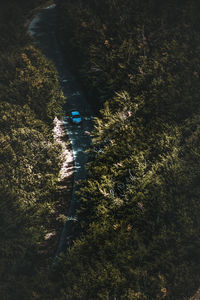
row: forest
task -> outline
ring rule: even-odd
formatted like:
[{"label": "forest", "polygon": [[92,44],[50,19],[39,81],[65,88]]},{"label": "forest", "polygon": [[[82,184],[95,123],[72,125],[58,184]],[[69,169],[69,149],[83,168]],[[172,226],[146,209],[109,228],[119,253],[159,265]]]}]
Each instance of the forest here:
[{"label": "forest", "polygon": [[95,123],[92,146],[89,150],[91,159],[88,168],[89,176],[80,188],[82,203],[79,214],[80,220],[81,235],[72,248],[63,256],[61,267],[58,271],[58,288],[61,292],[59,299],[158,299],[183,300],[192,295],[198,287],[200,282],[199,230],[200,194],[199,148],[200,118],[199,112],[200,96],[199,86],[200,64],[200,27],[198,13],[200,6],[199,1],[115,0],[77,1],[57,0],[58,16],[57,37],[62,40],[64,54],[74,63],[70,66],[80,79],[90,101],[98,105],[100,111]]},{"label": "forest", "polygon": [[53,139],[52,131],[54,117],[60,113],[64,100],[59,84],[56,70],[52,63],[46,59],[28,36],[26,23],[34,9],[43,6],[47,1],[4,0],[1,5],[0,16],[0,107],[0,144],[0,184],[1,218],[0,293],[3,300],[29,299],[58,300],[188,300],[200,287],[200,200],[200,167],[200,100],[199,82],[200,70],[200,26],[198,13],[200,4],[197,0],[171,0],[167,1],[149,0],[56,0],[57,18],[57,38],[70,68],[79,79],[89,101],[96,107],[98,115],[92,135],[92,144],[89,149],[88,178],[80,183],[79,192],[81,200],[77,229],[79,237],[75,239],[72,246],[61,255],[59,263],[52,270],[49,255],[45,249],[44,238],[51,226],[52,212],[60,201],[57,191],[58,177],[60,165],[60,148]]},{"label": "forest", "polygon": [[56,222],[53,214],[56,204],[60,201],[57,191],[58,174],[60,169],[60,146],[54,141],[52,131],[54,118],[62,109],[64,98],[59,88],[56,69],[42,54],[41,51],[34,46],[25,25],[30,17],[33,9],[42,5],[46,1],[1,1],[0,18],[0,139],[0,201],[1,205],[0,216],[0,300],[13,299],[36,299],[37,291],[46,279],[50,253],[51,249],[47,251],[47,243],[45,239],[46,234],[51,230],[52,222]]}]

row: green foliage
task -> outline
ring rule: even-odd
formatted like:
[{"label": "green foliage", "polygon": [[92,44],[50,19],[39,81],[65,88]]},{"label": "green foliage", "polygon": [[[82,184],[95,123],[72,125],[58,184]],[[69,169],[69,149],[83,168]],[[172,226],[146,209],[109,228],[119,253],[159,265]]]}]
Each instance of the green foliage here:
[{"label": "green foliage", "polygon": [[199,8],[198,1],[129,1],[65,1],[59,0],[58,5],[58,36],[64,43],[63,47],[67,55],[77,60],[74,67],[94,105],[103,107],[95,123],[92,146],[89,150],[92,159],[88,165],[89,178],[82,183],[80,191],[82,203],[79,215],[82,234],[71,249],[62,257],[60,268],[56,273],[58,277],[56,295],[58,299],[107,299],[111,300],[132,299],[161,299],[180,300],[185,299],[193,293],[200,283],[200,262],[198,252],[200,244],[199,233],[200,224],[199,219],[200,208],[199,201],[199,130],[200,126],[199,111],[199,76],[200,72],[199,55],[199,25],[196,12]]},{"label": "green foliage", "polygon": [[56,115],[60,112],[64,98],[59,90],[58,83],[57,75],[53,66],[50,62],[41,55],[39,51],[32,46],[29,46],[24,49],[20,49],[20,51],[15,62],[16,66],[14,71],[13,65],[12,61],[7,63],[7,68],[14,72],[14,78],[12,78],[8,71],[4,74],[2,69],[2,76],[6,83],[7,77],[10,77],[9,88],[6,84],[2,85],[1,98],[4,101],[11,103],[25,105],[27,104],[35,113],[36,117],[50,124],[52,124],[55,115]]},{"label": "green foliage", "polygon": [[45,236],[49,231],[52,215],[55,211],[57,183],[60,166],[60,148],[53,139],[52,129],[54,117],[59,115],[64,99],[58,84],[57,73],[53,65],[30,43],[30,39],[26,31],[25,22],[30,11],[45,1],[20,1],[2,1],[0,13],[0,95],[0,202],[1,207],[0,212],[0,298],[5,300],[20,299],[37,299],[43,290],[49,290],[48,281],[48,258],[45,251]]}]

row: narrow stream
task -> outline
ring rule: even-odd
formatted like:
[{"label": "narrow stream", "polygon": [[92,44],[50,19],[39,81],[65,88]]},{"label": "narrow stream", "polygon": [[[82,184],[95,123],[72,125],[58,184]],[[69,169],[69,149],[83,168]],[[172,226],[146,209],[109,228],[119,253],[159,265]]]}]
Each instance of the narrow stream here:
[{"label": "narrow stream", "polygon": [[[88,148],[91,142],[91,137],[86,133],[91,131],[93,127],[93,113],[90,104],[88,103],[75,78],[68,70],[63,58],[62,53],[57,42],[55,33],[56,23],[56,5],[54,4],[42,10],[33,19],[29,26],[29,33],[33,38],[35,43],[37,43],[46,57],[52,61],[57,69],[61,87],[66,98],[66,102],[63,108],[65,113],[65,115],[62,121],[66,130],[68,136],[72,145],[72,148],[74,160],[74,179],[73,190],[69,210],[66,214],[67,216],[67,220],[64,226],[55,257],[55,260],[63,250],[71,244],[70,238],[75,222],[77,222],[76,210],[79,205],[79,200],[76,194],[76,182],[87,177],[85,166],[88,160],[88,156],[84,151]],[[74,109],[78,110],[82,116],[83,121],[80,125],[72,124],[70,121],[70,112]]]}]

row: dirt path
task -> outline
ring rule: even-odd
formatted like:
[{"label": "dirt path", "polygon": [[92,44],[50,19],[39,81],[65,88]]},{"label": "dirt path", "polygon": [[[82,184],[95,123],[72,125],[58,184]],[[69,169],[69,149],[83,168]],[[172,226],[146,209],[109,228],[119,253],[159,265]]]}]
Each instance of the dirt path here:
[{"label": "dirt path", "polygon": [[[83,94],[74,76],[69,71],[65,63],[55,35],[56,19],[56,10],[55,5],[51,5],[43,9],[33,18],[29,25],[29,32],[41,49],[44,54],[48,59],[52,60],[57,69],[61,87],[66,98],[66,102],[64,108],[65,115],[62,121],[67,134],[71,143],[74,161],[74,182],[73,186],[72,197],[68,211],[66,214],[67,218],[60,239],[57,249],[56,257],[71,243],[71,235],[74,225],[77,220],[76,212],[79,205],[79,199],[76,193],[77,187],[76,183],[81,179],[85,179],[87,175],[85,167],[88,160],[88,156],[84,151],[88,148],[91,142],[91,137],[87,134],[93,129],[93,114],[92,109]],[[83,121],[81,125],[75,125],[70,122],[70,112],[74,109],[78,110],[81,114],[83,118]]]}]

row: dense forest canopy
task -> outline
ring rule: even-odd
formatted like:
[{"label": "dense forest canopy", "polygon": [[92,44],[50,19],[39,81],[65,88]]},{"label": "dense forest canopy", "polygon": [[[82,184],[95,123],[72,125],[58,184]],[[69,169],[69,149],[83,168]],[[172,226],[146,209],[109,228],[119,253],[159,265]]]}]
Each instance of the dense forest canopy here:
[{"label": "dense forest canopy", "polygon": [[73,1],[61,0],[56,2],[58,7],[58,34],[67,57],[71,57],[72,67],[79,77],[90,100],[101,108],[101,113],[95,124],[93,144],[90,150],[91,160],[88,166],[89,178],[81,187],[82,207],[79,214],[82,234],[62,259],[62,264],[59,270],[58,290],[62,290],[60,299],[185,299],[197,290],[200,281],[199,236],[200,189],[199,184],[199,141],[200,119],[199,113],[200,31],[198,15],[199,1],[143,1],[131,0]]},{"label": "dense forest canopy", "polygon": [[0,261],[0,298],[8,300],[24,299],[59,300],[153,300],[157,299],[186,300],[196,291],[200,284],[200,218],[199,156],[200,150],[200,100],[199,84],[200,66],[200,27],[198,15],[200,5],[197,0],[174,0],[169,1],[147,0],[57,0],[57,37],[67,61],[80,80],[90,101],[100,110],[96,119],[92,145],[89,150],[88,178],[80,184],[81,207],[77,229],[80,234],[71,248],[67,249],[54,269],[50,268],[51,262],[45,252],[44,238],[48,231],[55,205],[60,200],[56,192],[60,163],[60,148],[52,138],[53,119],[61,110],[64,99],[59,87],[56,69],[33,44],[25,26],[36,8],[44,6],[46,1],[9,0],[1,2],[0,17],[0,183],[1,218]]},{"label": "dense forest canopy", "polygon": [[64,98],[59,90],[57,75],[55,68],[32,44],[25,25],[31,16],[31,10],[45,3],[45,1],[1,1],[0,18],[0,138],[0,223],[1,236],[0,241],[0,299],[35,299],[36,291],[40,290],[41,284],[45,285],[47,274],[42,269],[47,266],[44,246],[45,236],[49,229],[51,216],[55,203],[60,200],[55,197],[58,175],[60,168],[60,148],[55,142],[52,135],[53,121],[54,117],[60,112]]}]

